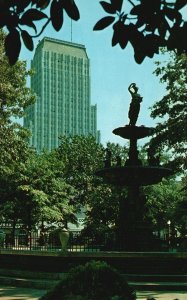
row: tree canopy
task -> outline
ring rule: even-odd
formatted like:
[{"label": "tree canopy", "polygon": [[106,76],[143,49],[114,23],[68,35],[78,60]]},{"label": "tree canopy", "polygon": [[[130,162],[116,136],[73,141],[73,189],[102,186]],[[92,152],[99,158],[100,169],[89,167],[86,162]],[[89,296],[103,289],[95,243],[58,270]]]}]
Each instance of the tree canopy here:
[{"label": "tree canopy", "polygon": [[[186,39],[187,23],[184,18],[183,10],[187,5],[187,0],[175,0],[171,1],[163,0],[111,0],[107,1],[100,1],[101,6],[106,14],[101,20],[97,21],[93,29],[96,30],[102,30],[113,24],[112,47],[118,44],[124,50],[129,42],[134,50],[134,58],[137,63],[142,63],[145,57],[153,57],[155,53],[159,53],[159,48],[164,46],[169,50],[175,50],[180,54],[187,51],[187,43]],[[65,13],[73,20],[78,21],[81,14],[75,0],[24,0],[20,1],[14,0],[2,0],[0,3],[0,28],[7,27],[8,33],[5,42],[5,49],[11,65],[15,63],[19,56],[22,40],[27,49],[32,51],[34,48],[33,38],[38,37],[45,29],[50,22],[57,32],[63,27]],[[36,22],[43,20],[45,22],[40,30]],[[34,34],[29,34],[28,27],[33,28]]]},{"label": "tree canopy", "polygon": [[187,55],[185,54],[177,55],[172,53],[169,61],[160,63],[158,61],[155,74],[160,77],[160,81],[166,85],[166,94],[152,106],[151,116],[154,118],[161,118],[156,127],[156,136],[151,140],[152,147],[159,149],[164,149],[166,152],[170,153],[173,158],[172,167],[178,171],[185,170],[187,166],[186,152],[187,150],[187,76],[186,72],[187,66]]},{"label": "tree canopy", "polygon": [[6,173],[14,169],[15,163],[21,159],[26,159],[28,152],[28,145],[25,141],[28,136],[28,131],[19,124],[16,120],[20,118],[24,115],[24,109],[29,105],[34,102],[35,99],[30,89],[26,86],[26,82],[27,78],[30,74],[30,72],[26,70],[26,63],[18,61],[14,66],[10,67],[6,56],[4,50],[3,43],[6,37],[6,36],[0,28],[0,69],[1,73],[0,92],[0,145],[1,149],[0,156],[0,175],[5,176]]}]

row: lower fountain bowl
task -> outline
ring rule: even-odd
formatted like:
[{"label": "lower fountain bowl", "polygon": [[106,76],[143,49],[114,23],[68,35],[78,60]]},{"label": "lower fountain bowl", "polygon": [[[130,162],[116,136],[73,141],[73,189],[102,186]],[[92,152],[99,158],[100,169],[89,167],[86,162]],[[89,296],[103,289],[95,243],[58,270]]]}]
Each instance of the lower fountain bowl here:
[{"label": "lower fountain bowl", "polygon": [[162,181],[162,177],[163,178],[167,177],[173,174],[171,169],[160,166],[125,166],[123,167],[115,167],[105,168],[97,170],[95,174],[98,176],[103,178],[107,183],[115,185],[124,186],[131,186],[135,185],[138,186],[144,186],[149,185],[156,184]]}]

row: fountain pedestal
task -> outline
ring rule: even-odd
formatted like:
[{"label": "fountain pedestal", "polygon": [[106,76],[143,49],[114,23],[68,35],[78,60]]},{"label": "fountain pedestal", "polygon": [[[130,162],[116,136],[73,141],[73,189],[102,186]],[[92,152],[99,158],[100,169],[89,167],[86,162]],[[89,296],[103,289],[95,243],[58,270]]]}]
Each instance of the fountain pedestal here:
[{"label": "fountain pedestal", "polygon": [[[143,126],[136,126],[134,120],[137,120],[137,113],[136,106],[138,97],[142,99],[138,103],[138,114],[139,112],[139,103],[143,100],[137,92],[137,87],[135,90],[131,90],[132,100],[129,112],[130,118],[130,124],[134,125],[128,125],[114,129],[112,133],[130,141],[130,145],[127,159],[124,166],[113,166],[109,163],[105,163],[105,168],[96,171],[96,175],[102,177],[108,183],[121,187],[128,186],[128,195],[126,199],[122,199],[120,203],[117,242],[119,250],[134,251],[151,251],[155,250],[155,239],[152,232],[149,220],[146,217],[145,207],[146,197],[140,193],[140,187],[143,186],[155,184],[161,182],[162,178],[166,177],[172,174],[172,170],[159,165],[148,165],[144,166],[139,156],[139,153],[137,147],[137,143],[138,139],[144,138],[153,134],[155,129]],[[131,84],[130,87],[131,87],[136,84]]]}]

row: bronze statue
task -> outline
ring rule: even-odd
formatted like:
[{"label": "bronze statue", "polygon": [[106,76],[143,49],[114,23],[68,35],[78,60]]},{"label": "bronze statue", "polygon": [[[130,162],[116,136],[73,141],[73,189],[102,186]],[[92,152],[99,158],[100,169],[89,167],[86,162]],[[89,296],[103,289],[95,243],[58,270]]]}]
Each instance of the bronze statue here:
[{"label": "bronze statue", "polygon": [[138,93],[138,88],[135,83],[131,83],[129,87],[128,86],[128,91],[129,91],[132,97],[128,114],[129,120],[129,125],[131,126],[135,126],[138,116],[140,109],[140,103],[141,103],[143,98]]},{"label": "bronze statue", "polygon": [[111,159],[112,155],[111,151],[107,148],[105,150],[105,155],[106,153],[104,164],[106,169],[107,168],[111,167]]},{"label": "bronze statue", "polygon": [[159,166],[160,164],[160,153],[155,153],[155,152],[151,146],[149,146],[149,148],[147,150],[148,162],[149,166]]},{"label": "bronze statue", "polygon": [[118,156],[116,158],[116,166],[121,167],[121,158],[122,157]]}]

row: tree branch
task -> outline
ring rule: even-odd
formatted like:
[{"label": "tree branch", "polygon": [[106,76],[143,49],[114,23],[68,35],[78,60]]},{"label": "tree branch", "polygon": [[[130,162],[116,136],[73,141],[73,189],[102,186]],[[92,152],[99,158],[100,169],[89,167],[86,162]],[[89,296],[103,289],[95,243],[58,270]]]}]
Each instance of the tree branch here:
[{"label": "tree branch", "polygon": [[49,23],[50,23],[51,19],[52,18],[48,18],[47,22],[45,23],[41,30],[37,35],[33,36],[30,37],[35,38],[36,38],[40,36],[43,32]]}]

